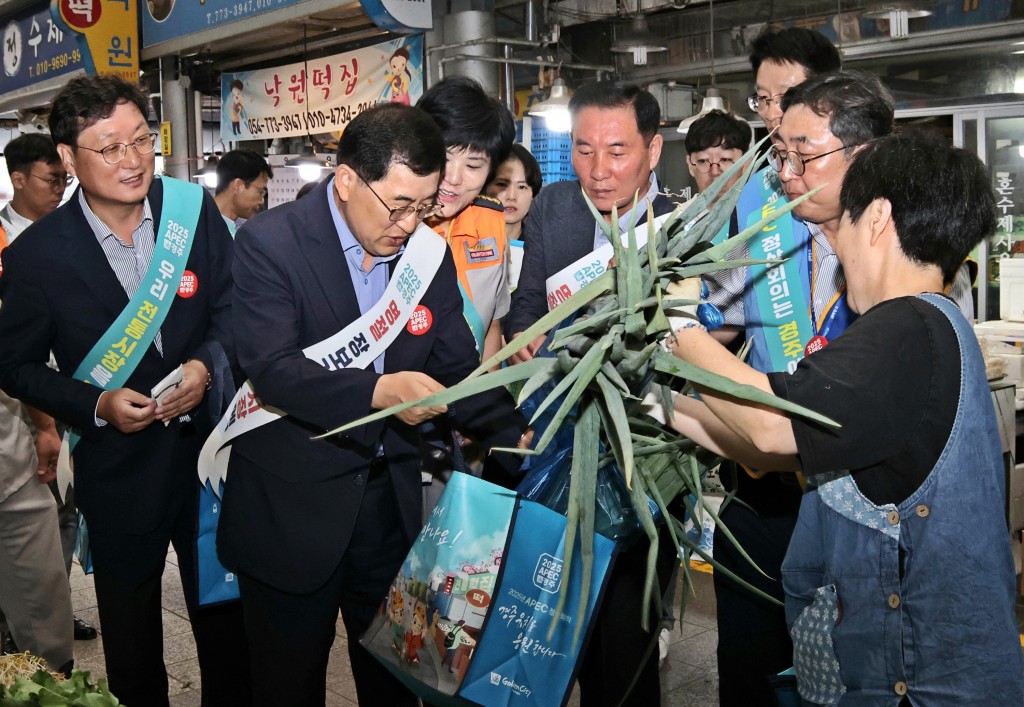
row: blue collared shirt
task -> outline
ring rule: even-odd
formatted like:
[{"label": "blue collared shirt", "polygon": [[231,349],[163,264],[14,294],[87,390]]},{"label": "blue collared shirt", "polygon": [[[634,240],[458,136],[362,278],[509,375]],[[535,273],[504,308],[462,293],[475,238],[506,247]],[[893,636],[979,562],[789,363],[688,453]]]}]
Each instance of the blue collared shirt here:
[{"label": "blue collared shirt", "polygon": [[[375,257],[369,270],[364,270],[363,265],[365,251],[350,230],[339,210],[334,197],[333,177],[326,195],[339,240],[344,252],[349,273],[356,295],[360,313],[365,314],[383,297],[389,281],[389,270],[387,263],[395,259],[400,253],[386,257]],[[374,370],[379,374],[383,373],[385,352],[373,361]]]}]

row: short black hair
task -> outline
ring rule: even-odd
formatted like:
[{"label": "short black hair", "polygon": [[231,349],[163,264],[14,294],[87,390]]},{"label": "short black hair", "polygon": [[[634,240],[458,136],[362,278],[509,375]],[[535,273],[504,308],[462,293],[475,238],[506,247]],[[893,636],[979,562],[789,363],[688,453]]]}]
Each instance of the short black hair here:
[{"label": "short black hair", "polygon": [[364,182],[373,183],[384,179],[393,165],[404,165],[419,177],[442,172],[446,159],[446,145],[440,129],[427,113],[419,109],[399,104],[379,104],[362,112],[347,125],[338,143],[337,162],[351,168]]},{"label": "short black hair", "polygon": [[234,79],[229,86],[229,90],[237,89],[244,90],[244,85],[242,81],[238,79]]},{"label": "short black hair", "polygon": [[769,61],[775,63],[795,63],[807,69],[808,77],[823,73],[829,73],[839,70],[841,66],[841,59],[838,51],[829,39],[815,31],[799,27],[791,27],[779,30],[766,30],[754,39],[749,60],[755,76],[762,62]]},{"label": "short black hair", "polygon": [[32,133],[20,136],[10,141],[4,149],[3,153],[7,165],[8,173],[19,172],[28,173],[34,163],[41,161],[49,165],[61,162],[60,157],[50,136]]},{"label": "short black hair", "polygon": [[216,168],[218,182],[215,193],[219,194],[225,190],[234,179],[241,179],[247,186],[257,179],[261,174],[265,174],[269,180],[273,177],[273,170],[265,158],[255,151],[246,149],[236,149],[228,152],[219,159]]},{"label": "short black hair", "polygon": [[417,102],[416,108],[423,111],[436,122],[442,133],[446,146],[480,151],[486,153],[490,159],[490,177],[507,156],[515,139],[516,131],[514,119],[510,111],[496,99],[488,95],[477,81],[465,76],[450,76],[431,86]]},{"label": "short black hair", "polygon": [[[523,166],[526,181],[534,196],[538,193],[542,185],[542,173],[538,163],[530,151],[526,149],[523,145],[517,143],[512,145],[511,151],[505,161],[514,159],[520,162]],[[492,176],[485,188],[493,181],[494,175]]]},{"label": "short black hair", "polygon": [[855,224],[875,199],[887,199],[892,207],[892,217],[902,250],[907,257],[918,263],[939,265],[946,283],[951,282],[971,250],[983,239],[994,233],[997,224],[996,201],[988,172],[979,159],[969,151],[953,147],[944,138],[917,130],[913,130],[880,138],[866,145],[855,157],[848,169],[841,189],[840,204]]},{"label": "short black hair", "polygon": [[637,84],[623,81],[613,82],[592,82],[579,87],[570,98],[569,109],[573,119],[582,108],[591,107],[609,109],[630,106],[634,109],[638,130],[648,144],[657,132],[661,116],[661,110],[656,98],[649,92]]},{"label": "short black hair", "polygon": [[789,89],[782,100],[782,108],[784,112],[797,105],[805,105],[818,116],[828,117],[830,130],[848,149],[847,156],[851,156],[853,147],[893,132],[895,103],[891,92],[877,76],[863,71],[849,70],[815,76],[804,83]]},{"label": "short black hair", "polygon": [[130,103],[136,106],[144,118],[148,120],[149,99],[140,86],[113,75],[85,76],[72,79],[61,89],[54,99],[48,121],[51,136],[56,145],[65,144],[77,148],[77,139],[82,131],[102,119],[109,118],[120,104]]},{"label": "short black hair", "polygon": [[735,149],[745,152],[750,146],[752,135],[752,130],[747,122],[732,115],[719,110],[713,110],[691,124],[684,141],[685,148],[688,155],[714,147],[721,147],[727,149]]},{"label": "short black hair", "polygon": [[309,193],[319,185],[319,182],[315,181],[306,182],[296,193],[294,200],[300,199]]}]

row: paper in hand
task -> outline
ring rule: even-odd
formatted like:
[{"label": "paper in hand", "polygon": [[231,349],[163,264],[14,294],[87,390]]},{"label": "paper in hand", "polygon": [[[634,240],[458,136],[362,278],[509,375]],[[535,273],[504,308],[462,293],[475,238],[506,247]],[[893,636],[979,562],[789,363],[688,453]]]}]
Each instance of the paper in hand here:
[{"label": "paper in hand", "polygon": [[[162,403],[164,398],[172,392],[183,380],[183,367],[180,365],[152,388],[151,393],[151,397],[156,400],[158,404]],[[170,420],[164,420],[164,426],[170,425]]]}]

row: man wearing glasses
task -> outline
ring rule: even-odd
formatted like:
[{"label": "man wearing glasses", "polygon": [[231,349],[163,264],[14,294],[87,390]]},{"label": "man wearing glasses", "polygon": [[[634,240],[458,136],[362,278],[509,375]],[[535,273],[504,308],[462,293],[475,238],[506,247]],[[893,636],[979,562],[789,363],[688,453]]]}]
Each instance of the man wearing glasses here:
[{"label": "man wearing glasses", "polygon": [[[26,650],[45,659],[53,671],[69,670],[73,660],[73,630],[70,590],[61,557],[64,553],[69,566],[78,522],[73,502],[58,505],[46,485],[53,479],[60,442],[52,417],[0,392],[0,536],[9,539],[0,550],[0,609],[2,652],[14,653]],[[24,229],[59,206],[68,178],[50,137],[31,133],[12,140],[3,150],[14,191],[13,200],[0,211],[0,254]],[[63,537],[63,528],[64,512],[70,516],[70,537]],[[94,627],[81,624],[91,631],[91,638],[97,637]]]},{"label": "man wearing glasses", "polygon": [[[347,126],[339,142],[335,174],[303,198],[256,215],[239,229],[235,243],[233,317],[238,359],[261,404],[280,412],[276,420],[233,438],[218,535],[218,552],[226,567],[236,572],[253,654],[254,706],[311,707],[325,704],[328,662],[339,612],[346,626],[348,650],[359,704],[416,705],[418,699],[358,642],[377,612],[423,523],[417,425],[447,411],[457,428],[487,448],[527,443],[526,423],[503,388],[471,396],[452,406],[417,407],[321,440],[310,438],[406,400],[412,401],[461,381],[480,361],[463,310],[454,260],[443,239],[420,222],[435,212],[446,149],[441,131],[424,111],[392,102],[363,111]],[[521,462],[515,455],[497,453],[487,456],[485,479],[513,473]]]},{"label": "man wearing glasses", "polygon": [[[233,352],[229,328],[231,239],[211,197],[195,185],[154,177],[155,136],[147,125],[148,100],[138,87],[111,76],[71,80],[55,98],[48,123],[64,169],[82,185],[64,206],[39,220],[4,252],[4,272],[0,280],[0,385],[6,392],[68,424],[78,506],[87,524],[109,686],[122,702],[133,705],[168,705],[168,682],[163,660],[161,580],[169,542],[174,547],[199,658],[204,705],[249,705],[247,653],[239,603],[199,609],[197,605],[194,546],[198,483],[195,470],[200,446],[213,424],[203,402],[215,365],[216,349]],[[182,379],[170,393],[156,401],[150,391],[180,366]],[[52,350],[60,371],[46,366]]]},{"label": "man wearing glasses", "polygon": [[[717,110],[713,110],[693,123],[687,133],[684,143],[687,154],[687,164],[690,175],[696,181],[697,193],[704,192],[723,172],[733,166],[750,146],[752,134],[749,124],[729,113]],[[736,231],[733,218],[712,241],[717,244]],[[720,194],[724,192],[738,180],[738,174]]]},{"label": "man wearing glasses", "polygon": [[[834,250],[840,215],[839,192],[847,167],[860,146],[893,130],[894,104],[891,94],[878,78],[861,72],[818,74],[787,88],[784,97],[761,92],[762,82],[781,90],[787,81],[764,80],[759,69],[758,92],[752,97],[769,127],[777,127],[769,154],[769,167],[753,177],[741,196],[737,217],[740,230],[760,219],[764,209],[823,188],[778,221],[772,233],[758,236],[729,255],[734,258],[785,259],[785,263],[723,271],[709,280],[710,300],[720,307],[734,337],[742,328],[751,344],[748,362],[763,372],[792,370],[800,359],[823,347],[841,333],[854,318],[845,300],[845,280]],[[715,578],[718,603],[720,695],[722,704],[772,704],[767,676],[790,666],[792,649],[782,607],[772,606],[723,576]],[[720,518],[770,580],[753,569],[724,538],[716,537],[714,556],[749,582],[782,601],[781,564],[796,521],[802,491],[794,474],[769,474],[743,468],[736,472],[737,496],[748,505],[729,504]],[[962,268],[954,296],[971,317],[969,276]],[[715,335],[722,342],[729,340],[728,332]]]},{"label": "man wearing glasses", "polygon": [[217,181],[215,192],[215,201],[232,235],[236,234],[236,221],[240,219],[249,220],[264,206],[269,181],[273,176],[272,168],[263,156],[254,151],[245,149],[236,149],[228,152],[221,157],[216,167]]}]

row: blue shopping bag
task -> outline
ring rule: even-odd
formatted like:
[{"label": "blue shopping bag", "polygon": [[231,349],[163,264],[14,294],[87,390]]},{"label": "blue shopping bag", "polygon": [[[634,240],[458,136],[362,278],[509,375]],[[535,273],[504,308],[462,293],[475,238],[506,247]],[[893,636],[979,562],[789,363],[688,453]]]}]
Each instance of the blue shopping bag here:
[{"label": "blue shopping bag", "polygon": [[[581,554],[578,541],[570,572],[563,564],[566,517],[501,487],[463,473],[454,473],[407,557],[375,619],[359,641],[416,694],[434,705],[501,704],[525,697],[529,703],[545,707],[563,704],[569,695],[591,617],[600,601],[614,554],[614,542],[595,535],[595,560],[581,641],[574,643],[581,572]],[[569,583],[569,600],[555,623],[554,610],[562,583]],[[557,629],[550,639],[547,632],[554,622]]]},{"label": "blue shopping bag", "polygon": [[218,558],[216,547],[216,535],[221,506],[221,495],[223,491],[223,482],[219,482],[219,488],[215,491],[209,479],[199,489],[196,547],[195,553],[198,600],[200,607],[236,600],[239,596],[237,576],[223,567]]}]

